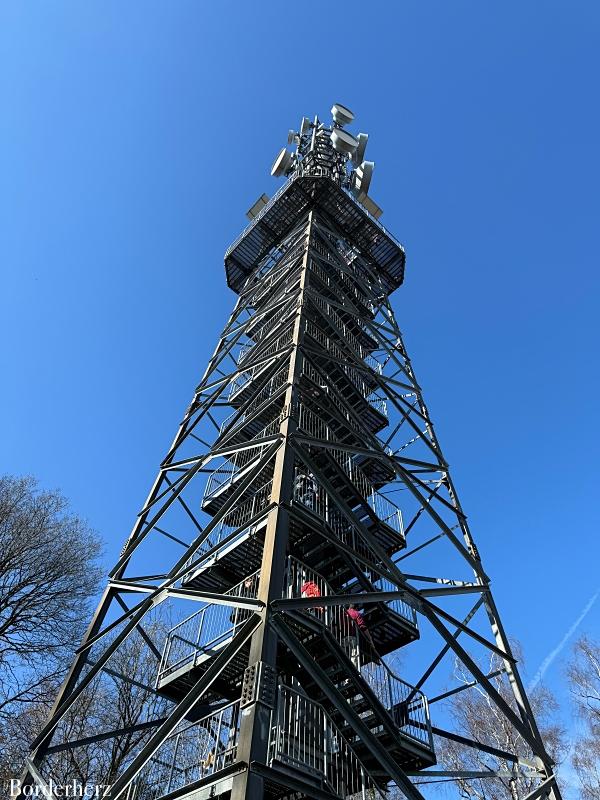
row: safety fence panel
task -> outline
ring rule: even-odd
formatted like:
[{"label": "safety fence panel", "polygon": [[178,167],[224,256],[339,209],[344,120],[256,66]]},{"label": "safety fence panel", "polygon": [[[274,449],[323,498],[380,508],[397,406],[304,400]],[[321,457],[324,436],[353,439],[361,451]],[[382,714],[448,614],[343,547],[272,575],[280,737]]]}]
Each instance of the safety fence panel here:
[{"label": "safety fence panel", "polygon": [[343,798],[371,798],[375,800],[384,800],[384,795],[322,706],[299,692],[287,686],[280,686],[277,706],[272,715],[269,749],[271,762],[279,762],[325,782],[326,786],[336,795]]},{"label": "safety fence panel", "polygon": [[167,738],[130,786],[126,800],[155,800],[224,769],[236,761],[240,716],[240,702],[236,701],[193,723],[186,723],[177,729]]},{"label": "safety fence panel", "polygon": [[[173,627],[167,634],[157,678],[158,684],[172,673],[184,668],[192,669],[201,658],[221,647],[232,638],[242,625],[253,614],[252,609],[212,603],[208,603]],[[256,599],[260,574],[258,570],[224,593],[233,597]]]}]

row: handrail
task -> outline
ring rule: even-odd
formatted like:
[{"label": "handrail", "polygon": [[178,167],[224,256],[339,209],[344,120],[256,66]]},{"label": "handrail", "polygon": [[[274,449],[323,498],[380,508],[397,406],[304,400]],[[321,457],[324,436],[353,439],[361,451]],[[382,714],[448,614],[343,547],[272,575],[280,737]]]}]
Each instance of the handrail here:
[{"label": "handrail", "polygon": [[254,218],[243,230],[225,252],[225,261],[233,251],[245,237],[248,232],[252,229],[273,206],[295,180],[299,177],[300,173],[296,172],[284,183],[270,199],[266,205],[262,208]]},{"label": "handrail", "polygon": [[[350,453],[332,446],[327,448],[328,452],[342,470],[359,495],[372,510],[378,518],[402,536],[404,536],[402,513],[400,508],[377,490],[369,480],[364,472],[354,461]],[[308,409],[303,409],[301,405],[298,417],[300,426],[312,436],[316,431],[326,440],[334,442],[329,427]],[[312,493],[316,496],[319,491],[319,482],[313,478]],[[295,499],[307,504],[307,494],[301,497],[297,491]],[[302,475],[302,468],[297,468],[295,476]]]},{"label": "handrail", "polygon": [[[343,404],[338,397],[336,393],[330,393],[328,387],[324,387],[327,391],[328,400],[335,406],[350,427],[356,431],[360,430],[360,425],[349,416]],[[311,381],[319,386],[323,379],[319,373],[307,359],[304,359],[302,368],[303,372]],[[373,394],[369,394],[365,399],[371,406],[376,408],[382,416],[387,417],[387,407],[384,400]],[[377,402],[383,402],[383,408],[377,408]],[[351,368],[345,367],[346,370]]]},{"label": "handrail", "polygon": [[[284,593],[288,598],[299,597],[330,597],[337,594],[340,600],[340,606],[327,605],[321,608],[317,606],[305,611],[329,628],[342,647],[346,645],[346,638],[356,634],[357,630],[354,623],[348,624],[345,619],[340,620],[336,610],[341,608],[345,614],[346,606],[342,604],[343,593],[338,594],[334,591],[328,581],[318,572],[293,556],[288,556],[287,572]],[[417,621],[415,609],[400,598],[385,602],[386,606],[412,625],[417,627]],[[371,567],[362,566],[359,560],[357,564],[369,578],[374,590],[384,592],[398,590],[392,582],[380,575],[376,575]],[[355,593],[355,585],[351,582],[351,592]],[[359,651],[361,650],[360,642],[356,642]]]},{"label": "handrail", "polygon": [[[270,362],[261,361],[261,363],[239,373],[231,382],[228,398],[229,401],[245,386],[255,378],[271,366]],[[261,353],[261,359],[267,359],[282,349],[293,340],[293,328],[291,325],[282,334]]]},{"label": "handrail", "polygon": [[248,441],[247,446],[224,458],[219,467],[209,474],[204,491],[203,504],[216,494],[222,487],[233,482],[237,475],[248,468],[255,461],[263,455],[269,444],[258,444],[252,447],[252,441],[272,436],[279,431],[281,425],[279,415]]},{"label": "handrail", "polygon": [[[209,550],[226,541],[228,545],[233,545],[233,541],[237,541],[245,536],[254,532],[258,529],[259,523],[256,519],[269,507],[271,495],[271,481],[268,480],[253,491],[252,495],[243,502],[233,507],[223,518],[202,545],[189,558],[184,567],[187,571],[182,580],[182,584],[190,579],[195,567],[200,564],[203,555]],[[238,532],[232,541],[229,537],[236,529]]]},{"label": "handrail", "polygon": [[[247,407],[242,418],[242,421],[249,417],[255,410],[285,384],[288,376],[288,365],[284,364],[267,382],[250,403]],[[221,434],[226,422],[238,412],[236,409],[222,424],[220,431]]]},{"label": "handrail", "polygon": [[[335,340],[328,336],[310,319],[306,319],[304,329],[315,341],[323,347],[324,351],[324,355],[330,354],[341,363],[340,367],[354,386],[365,398],[369,403],[369,397],[371,393],[371,389],[364,380],[364,373],[357,368],[347,363],[347,355],[338,345]],[[375,372],[381,374],[382,370],[382,366],[371,357],[373,356],[368,356],[364,362],[370,362],[366,365]]]},{"label": "handrail", "polygon": [[433,750],[433,737],[427,700],[426,696],[419,690],[397,676],[385,662],[382,658],[379,662],[368,662],[361,670],[361,676],[374,692],[383,706],[389,713],[401,732],[406,735]]},{"label": "handrail", "polygon": [[240,721],[240,700],[226,705],[198,720],[187,724],[182,723],[167,737],[130,786],[127,795],[127,800],[155,800],[226,768],[236,761]]},{"label": "handrail", "polygon": [[[190,669],[195,666],[199,658],[227,641],[252,613],[249,609],[212,603],[206,603],[196,611],[173,626],[167,634],[156,679],[157,685],[168,675],[186,666]],[[256,598],[257,594],[260,570],[247,576],[223,594],[234,597]]]},{"label": "handrail", "polygon": [[[360,646],[357,628],[353,619],[348,615],[346,606],[341,604],[307,609],[305,613],[314,618],[325,626],[351,658],[358,658]],[[288,556],[286,583],[284,590],[287,597],[327,597],[335,594],[330,585],[322,575],[293,556]]]},{"label": "handrail", "polygon": [[271,763],[280,762],[286,766],[298,769],[311,776],[324,779],[335,795],[342,798],[370,798],[384,800],[386,796],[382,791],[323,706],[300,692],[287,686],[279,686],[277,706],[272,712],[269,742],[269,756]]},{"label": "handrail", "polygon": [[[296,180],[301,177],[310,176],[310,172],[299,169],[292,174],[271,198],[267,204],[260,210],[256,216],[243,230],[225,252],[225,258],[226,260],[245,237],[260,221],[266,213],[268,213],[278,200],[293,183]],[[404,247],[388,229],[361,204],[359,203],[350,190],[345,187],[340,186],[343,192],[354,205],[358,207],[363,214],[368,218],[371,223],[375,225],[405,253]],[[319,177],[329,177],[327,176],[316,176]]]},{"label": "handrail", "polygon": [[[269,330],[262,336],[251,343],[247,344],[241,346],[238,354],[237,361],[239,367],[248,359],[250,353],[254,352],[256,354],[261,352],[261,349],[269,338],[269,335],[276,327],[275,323],[280,324],[282,328],[292,324],[292,319],[287,319],[277,318]],[[281,338],[288,334],[288,330],[284,330],[276,340],[277,343]],[[274,344],[273,342],[265,350],[263,357],[270,351]],[[295,306],[286,310],[289,312],[295,310]],[[258,331],[262,331],[261,327]]]},{"label": "handrail", "polygon": [[[348,614],[347,606],[343,605],[343,594],[339,594],[340,604],[317,606],[303,611],[326,627],[344,650],[369,687],[403,733],[434,749],[426,697],[418,690],[394,674],[388,665],[374,651],[372,645],[361,637],[354,621]],[[322,575],[293,556],[289,556],[285,591],[286,597],[330,597],[336,594]],[[411,606],[400,600],[385,604],[416,626],[416,614]],[[396,589],[386,578],[371,579],[375,589],[386,591]]]},{"label": "handrail", "polygon": [[[354,303],[364,307],[368,311],[373,314],[375,310],[375,305],[367,299],[365,293],[352,283],[349,279],[330,258],[330,254],[319,243],[313,242],[311,246],[314,251],[318,254],[316,258],[311,258],[309,264],[311,271],[315,273],[323,284],[325,286],[336,295],[339,295],[339,287],[336,282],[339,280],[345,291]],[[335,275],[328,273],[319,262],[324,259],[335,272]],[[347,264],[348,268],[354,272],[351,265]]]}]

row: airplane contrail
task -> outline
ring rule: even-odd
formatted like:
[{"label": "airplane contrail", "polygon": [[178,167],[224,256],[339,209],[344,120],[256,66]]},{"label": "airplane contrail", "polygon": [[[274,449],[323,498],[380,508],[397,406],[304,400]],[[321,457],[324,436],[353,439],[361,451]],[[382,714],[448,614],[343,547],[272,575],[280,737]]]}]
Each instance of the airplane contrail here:
[{"label": "airplane contrail", "polygon": [[590,599],[578,617],[565,634],[557,646],[546,656],[528,687],[528,692],[532,691],[542,679],[548,669],[570,639],[589,612],[600,594],[600,589]]}]

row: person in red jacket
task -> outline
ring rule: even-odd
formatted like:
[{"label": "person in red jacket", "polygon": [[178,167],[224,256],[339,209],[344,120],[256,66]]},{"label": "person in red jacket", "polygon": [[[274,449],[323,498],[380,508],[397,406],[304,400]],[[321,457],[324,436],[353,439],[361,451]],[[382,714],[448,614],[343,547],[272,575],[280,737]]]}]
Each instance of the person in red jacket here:
[{"label": "person in red jacket", "polygon": [[346,610],[346,615],[352,620],[359,631],[370,638],[370,634],[368,630],[367,626],[364,620],[364,616],[362,612],[357,609],[355,605],[351,604]]},{"label": "person in red jacket", "polygon": [[358,630],[359,636],[363,635],[371,647],[374,654],[376,655],[374,643],[370,632],[365,622],[363,613],[357,609],[355,605],[351,604],[346,610],[346,613],[352,622],[352,625]]},{"label": "person in red jacket", "polygon": [[[308,598],[321,597],[321,592],[317,584],[313,581],[309,579],[304,582],[301,587],[301,596]],[[323,612],[324,608],[318,606],[311,610],[321,613]]]}]

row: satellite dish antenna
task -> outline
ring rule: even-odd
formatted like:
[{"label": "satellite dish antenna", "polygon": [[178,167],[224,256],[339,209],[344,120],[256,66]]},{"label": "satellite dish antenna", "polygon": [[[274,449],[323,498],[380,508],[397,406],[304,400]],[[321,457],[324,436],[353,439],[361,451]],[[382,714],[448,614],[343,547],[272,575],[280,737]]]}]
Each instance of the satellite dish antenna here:
[{"label": "satellite dish antenna", "polygon": [[359,133],[357,138],[358,140],[358,146],[356,150],[352,156],[352,162],[354,166],[360,165],[364,159],[365,152],[368,140],[368,134],[363,133]]},{"label": "satellite dish antenna", "polygon": [[303,116],[300,128],[300,134],[301,136],[308,132],[311,126],[311,122],[309,118]]},{"label": "satellite dish antenna", "polygon": [[352,154],[357,149],[359,142],[353,135],[346,131],[339,128],[334,128],[331,134],[331,141],[334,149],[338,152],[348,154]]},{"label": "satellite dish antenna", "polygon": [[352,122],[354,118],[354,113],[344,106],[336,103],[332,106],[331,112],[333,116],[334,122],[342,126],[346,125]]},{"label": "satellite dish antenna", "polygon": [[277,156],[271,168],[271,175],[274,177],[279,177],[286,174],[291,166],[293,161],[293,156],[284,146]]},{"label": "satellite dish antenna", "polygon": [[356,169],[354,175],[354,190],[356,194],[367,194],[370,186],[374,168],[374,162],[370,161],[363,161]]}]

